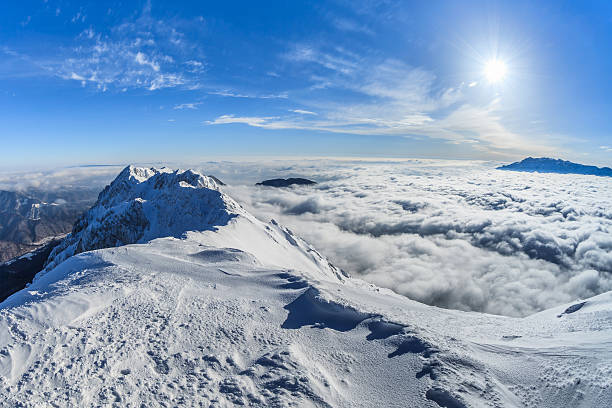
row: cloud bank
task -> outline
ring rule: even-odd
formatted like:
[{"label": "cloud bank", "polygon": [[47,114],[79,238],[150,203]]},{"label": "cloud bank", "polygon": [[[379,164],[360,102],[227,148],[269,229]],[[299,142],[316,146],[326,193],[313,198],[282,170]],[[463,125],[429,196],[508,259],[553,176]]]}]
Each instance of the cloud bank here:
[{"label": "cloud bank", "polygon": [[121,170],[123,166],[102,165],[104,166],[84,166],[68,167],[30,172],[0,172],[0,190],[19,191],[24,191],[33,189],[42,191],[73,190],[89,189],[99,190],[112,181]]},{"label": "cloud bank", "polygon": [[242,202],[259,217],[277,219],[311,242],[339,266],[356,276],[420,301],[437,306],[515,316],[524,316],[558,304],[612,290],[612,186],[603,179],[586,176],[515,173],[493,170],[494,165],[489,163],[411,161],[400,163],[343,163],[339,162],[278,167],[275,176],[308,176],[320,181],[318,186],[275,189],[245,185],[228,187],[228,192]]}]

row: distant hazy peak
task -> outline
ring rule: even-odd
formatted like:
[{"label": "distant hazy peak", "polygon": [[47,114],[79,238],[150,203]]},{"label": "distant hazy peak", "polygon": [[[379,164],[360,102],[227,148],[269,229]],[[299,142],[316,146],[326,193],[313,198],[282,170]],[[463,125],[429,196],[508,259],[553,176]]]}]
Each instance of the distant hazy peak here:
[{"label": "distant hazy peak", "polygon": [[529,157],[521,161],[496,168],[500,170],[505,170],[529,172],[551,173],[568,174],[575,174],[605,176],[612,177],[612,169],[607,167],[600,168],[595,166],[585,165],[559,159],[547,158],[535,158]]}]

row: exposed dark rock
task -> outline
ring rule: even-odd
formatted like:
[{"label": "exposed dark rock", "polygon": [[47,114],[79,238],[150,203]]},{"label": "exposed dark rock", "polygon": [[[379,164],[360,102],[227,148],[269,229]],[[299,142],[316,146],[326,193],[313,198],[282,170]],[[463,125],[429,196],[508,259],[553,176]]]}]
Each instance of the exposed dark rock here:
[{"label": "exposed dark rock", "polygon": [[255,184],[260,185],[274,187],[287,187],[293,185],[312,185],[317,183],[308,179],[300,178],[290,178],[286,179],[274,179],[266,180]]},{"label": "exposed dark rock", "polygon": [[576,304],[574,304],[570,306],[562,313],[557,316],[559,318],[565,315],[577,312],[578,311],[587,303],[585,300],[584,302],[580,302]]},{"label": "exposed dark rock", "polygon": [[4,300],[9,296],[18,291],[24,288],[27,284],[31,282],[36,274],[43,269],[46,260],[51,252],[61,241],[60,238],[49,242],[35,251],[15,259],[0,264],[0,282],[3,282],[0,286],[0,302]]},{"label": "exposed dark rock", "polygon": [[221,186],[225,186],[226,184],[216,177],[212,175],[210,175],[206,176],[214,180],[217,184]]}]

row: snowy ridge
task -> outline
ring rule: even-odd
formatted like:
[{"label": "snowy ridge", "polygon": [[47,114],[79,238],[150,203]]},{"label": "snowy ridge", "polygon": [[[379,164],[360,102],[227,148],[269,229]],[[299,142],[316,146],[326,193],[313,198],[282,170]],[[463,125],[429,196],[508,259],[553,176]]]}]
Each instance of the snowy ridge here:
[{"label": "snowy ridge", "polygon": [[249,215],[210,180],[195,172],[128,168],[101,194],[99,199],[32,284],[0,304],[0,400],[11,406],[43,405],[66,406],[139,406],[368,407],[576,407],[609,406],[612,402],[612,292],[562,306],[522,319],[441,309],[425,305],[345,275],[328,263],[315,249],[275,222],[266,224]]},{"label": "snowy ridge", "polygon": [[190,232],[216,232],[221,228],[235,229],[235,224],[248,223],[251,233],[242,237],[241,243],[226,236],[225,245],[232,243],[241,249],[244,245],[253,251],[257,249],[248,243],[262,233],[268,236],[259,238],[264,243],[270,239],[298,251],[317,269],[322,265],[333,275],[342,276],[341,272],[330,264],[308,244],[274,222],[269,225],[265,225],[253,217],[231,198],[220,191],[214,179],[190,170],[181,171],[164,168],[158,169],[127,166],[114,181],[101,192],[95,205],[81,217],[75,225],[71,234],[51,253],[44,272],[52,269],[69,257],[85,251],[151,241],[156,238],[173,236],[179,238]]}]

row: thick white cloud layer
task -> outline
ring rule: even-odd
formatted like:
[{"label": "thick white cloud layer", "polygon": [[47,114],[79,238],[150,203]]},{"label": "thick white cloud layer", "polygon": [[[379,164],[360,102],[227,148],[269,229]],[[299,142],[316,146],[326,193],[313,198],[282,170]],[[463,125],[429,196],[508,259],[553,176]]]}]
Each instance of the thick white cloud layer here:
[{"label": "thick white cloud layer", "polygon": [[32,172],[23,171],[17,172],[0,172],[0,190],[19,191],[33,189],[48,191],[79,189],[97,189],[101,190],[105,185],[111,182],[121,170],[122,166],[78,166],[76,167],[67,167],[50,170],[43,170]]},{"label": "thick white cloud layer", "polygon": [[[276,219],[309,241],[336,264],[354,275],[417,300],[438,306],[516,316],[527,315],[558,304],[612,290],[612,179],[590,176],[518,173],[494,170],[495,163],[417,160],[392,162],[314,160],[297,162],[275,161],[244,163],[214,162],[194,164],[166,164],[171,167],[198,167],[206,174],[213,174],[228,184],[226,191],[262,219]],[[0,174],[0,188],[33,187],[47,189],[81,186],[102,187],[112,179],[120,169],[102,167],[68,169],[32,174]],[[269,178],[293,176],[309,177],[319,182],[317,186],[280,189],[253,186],[255,182]]]},{"label": "thick white cloud layer", "polygon": [[[286,189],[265,188],[248,185],[228,187],[230,193],[260,217],[277,219],[311,242],[341,267],[355,275],[425,303],[446,307],[517,316],[526,315],[560,303],[586,297],[612,289],[612,183],[610,179],[587,176],[519,173],[494,170],[492,163],[421,161],[395,163],[341,162],[304,163],[267,169],[274,176],[306,176],[321,181],[317,186]],[[221,179],[225,170],[222,166],[215,170]]]}]

